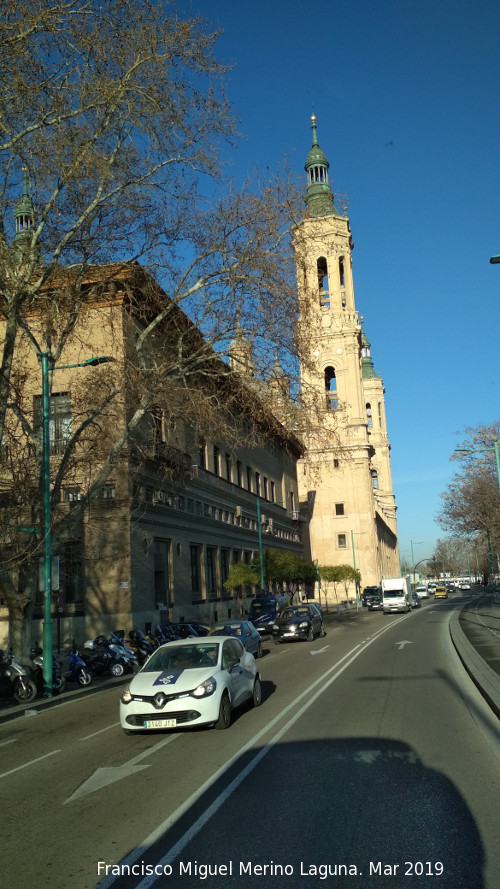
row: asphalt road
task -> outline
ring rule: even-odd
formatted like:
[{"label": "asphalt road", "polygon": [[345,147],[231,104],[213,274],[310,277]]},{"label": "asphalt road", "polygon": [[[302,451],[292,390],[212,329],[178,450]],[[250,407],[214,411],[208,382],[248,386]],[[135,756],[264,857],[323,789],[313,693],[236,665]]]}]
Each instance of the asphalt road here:
[{"label": "asphalt road", "polygon": [[[49,889],[129,889],[162,889],[283,887],[305,889],[328,886],[344,889],[398,889],[431,886],[440,889],[499,889],[500,863],[497,825],[500,813],[500,742],[497,722],[464,671],[449,640],[448,617],[458,600],[448,599],[402,617],[368,612],[330,624],[325,640],[270,646],[260,662],[265,700],[259,710],[240,710],[230,730],[125,736],[117,724],[118,689],[110,689],[0,726],[0,858],[4,889]],[[133,877],[118,875],[133,867]]]}]

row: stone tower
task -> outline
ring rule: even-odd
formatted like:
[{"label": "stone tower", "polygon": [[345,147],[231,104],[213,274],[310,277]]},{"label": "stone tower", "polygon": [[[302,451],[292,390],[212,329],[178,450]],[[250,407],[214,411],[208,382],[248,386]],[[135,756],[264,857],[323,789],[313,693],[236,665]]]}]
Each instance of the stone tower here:
[{"label": "stone tower", "polygon": [[317,142],[316,119],[312,116],[312,146],[306,157],[307,189],[305,215],[295,232],[294,241],[299,303],[299,335],[302,347],[301,376],[303,410],[307,419],[304,434],[307,453],[298,469],[300,498],[309,515],[310,557],[321,565],[349,564],[361,572],[361,586],[379,585],[382,576],[399,575],[394,495],[392,489],[388,441],[385,419],[383,382],[374,369],[370,348],[355,307],[351,266],[352,240],[347,215],[338,213],[328,179],[329,162]]}]

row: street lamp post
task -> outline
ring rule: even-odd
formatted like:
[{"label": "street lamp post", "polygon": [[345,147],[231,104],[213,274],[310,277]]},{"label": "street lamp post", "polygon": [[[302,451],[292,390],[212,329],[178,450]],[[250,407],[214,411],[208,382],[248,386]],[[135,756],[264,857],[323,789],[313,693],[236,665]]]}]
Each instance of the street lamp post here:
[{"label": "street lamp post", "polygon": [[[353,532],[351,528],[351,543],[353,559],[353,568],[356,572],[356,563],[354,541],[354,534],[363,534],[367,532]],[[359,608],[359,595],[358,584],[355,579],[356,599],[356,607]]]},{"label": "street lamp post", "polygon": [[40,359],[42,389],[41,402],[42,439],[42,459],[41,478],[42,512],[43,554],[43,619],[42,630],[43,652],[43,697],[52,697],[52,664],[53,648],[51,610],[52,580],[51,575],[51,520],[50,497],[50,397],[49,374],[55,370],[92,366],[113,361],[111,356],[97,356],[75,364],[61,365],[49,367],[50,356],[49,352],[41,352]]},{"label": "street lamp post", "polygon": [[414,545],[420,545],[423,543],[421,542],[415,542],[411,540],[410,542],[411,546],[412,563],[413,577],[413,581],[415,584],[415,574],[416,568],[414,558],[414,551],[413,549]]}]

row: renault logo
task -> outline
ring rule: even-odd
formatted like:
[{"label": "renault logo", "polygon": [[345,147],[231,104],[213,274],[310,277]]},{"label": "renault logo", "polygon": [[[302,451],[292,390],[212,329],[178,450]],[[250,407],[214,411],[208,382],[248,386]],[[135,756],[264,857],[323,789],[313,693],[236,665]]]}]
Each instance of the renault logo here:
[{"label": "renault logo", "polygon": [[158,692],[153,699],[153,703],[156,709],[160,709],[164,707],[165,703],[167,702],[168,696],[162,692]]}]

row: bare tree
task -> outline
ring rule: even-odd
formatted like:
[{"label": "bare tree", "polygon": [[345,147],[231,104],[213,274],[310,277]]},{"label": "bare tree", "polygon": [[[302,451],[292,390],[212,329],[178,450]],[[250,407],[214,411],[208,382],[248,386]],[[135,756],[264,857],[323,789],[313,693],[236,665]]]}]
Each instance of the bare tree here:
[{"label": "bare tree", "polygon": [[[109,0],[41,0],[33,7],[18,0],[5,0],[0,17],[0,156],[1,162],[0,309],[3,343],[0,364],[0,439],[5,500],[2,518],[3,595],[19,614],[33,597],[33,563],[41,550],[36,535],[15,529],[39,525],[41,445],[32,399],[40,380],[39,365],[44,354],[51,369],[67,362],[67,350],[89,358],[87,320],[97,303],[122,299],[128,310],[127,347],[117,361],[71,389],[75,423],[52,471],[51,502],[55,531],[63,540],[82,518],[82,511],[130,447],[139,461],[149,459],[143,430],[159,408],[168,415],[170,428],[189,414],[195,436],[208,436],[224,422],[224,437],[242,440],[241,416],[250,408],[252,421],[247,440],[256,440],[269,422],[269,407],[291,428],[300,433],[303,414],[313,424],[310,393],[298,386],[295,269],[289,235],[302,213],[302,199],[286,168],[263,180],[256,174],[239,189],[232,184],[221,161],[221,147],[236,144],[236,126],[224,94],[225,69],[213,56],[217,33],[204,20],[178,15],[171,0]],[[85,494],[70,513],[58,515],[61,486],[85,475]],[[316,429],[321,430],[322,403],[317,412]],[[264,385],[273,376],[275,388]]]},{"label": "bare tree", "polygon": [[442,495],[443,507],[438,517],[438,521],[443,528],[460,537],[475,535],[478,532],[489,533],[496,538],[500,536],[500,502],[499,483],[495,458],[494,443],[500,434],[500,422],[487,427],[469,427],[465,429],[466,437],[458,446],[451,459],[459,461],[461,467],[454,475],[449,486]]}]

